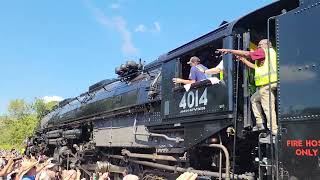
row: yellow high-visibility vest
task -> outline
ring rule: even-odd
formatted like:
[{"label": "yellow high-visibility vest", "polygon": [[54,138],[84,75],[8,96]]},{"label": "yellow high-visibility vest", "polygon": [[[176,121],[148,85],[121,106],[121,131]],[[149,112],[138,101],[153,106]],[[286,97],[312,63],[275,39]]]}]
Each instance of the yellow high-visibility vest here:
[{"label": "yellow high-visibility vest", "polygon": [[[256,86],[261,86],[265,85],[269,83],[269,73],[268,69],[269,61],[268,53],[268,49],[263,49],[265,54],[265,58],[264,62],[262,66],[258,66],[258,61],[255,62],[255,82]],[[273,48],[269,48],[270,58],[270,83],[275,82],[278,80],[277,73],[277,58],[275,50]]]},{"label": "yellow high-visibility vest", "polygon": [[219,79],[222,80],[223,80],[224,76],[223,70],[221,70],[219,74]]}]

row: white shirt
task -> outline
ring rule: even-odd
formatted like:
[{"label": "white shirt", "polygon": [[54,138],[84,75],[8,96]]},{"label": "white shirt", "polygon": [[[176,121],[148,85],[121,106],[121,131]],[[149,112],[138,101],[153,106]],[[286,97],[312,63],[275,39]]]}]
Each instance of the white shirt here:
[{"label": "white shirt", "polygon": [[221,70],[225,69],[224,68],[223,64],[223,60],[219,61],[221,62],[215,67],[218,68]]}]

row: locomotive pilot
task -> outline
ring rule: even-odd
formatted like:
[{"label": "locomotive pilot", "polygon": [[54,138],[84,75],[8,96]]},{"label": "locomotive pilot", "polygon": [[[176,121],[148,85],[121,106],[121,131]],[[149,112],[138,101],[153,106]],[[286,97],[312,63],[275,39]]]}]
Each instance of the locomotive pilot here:
[{"label": "locomotive pilot", "polygon": [[[277,62],[276,53],[271,44],[267,39],[262,39],[258,45],[258,49],[252,52],[248,51],[237,50],[227,49],[218,49],[219,52],[225,53],[230,53],[239,57],[240,60],[247,66],[255,70],[255,83],[257,87],[257,91],[252,95],[251,100],[253,112],[256,119],[256,126],[253,127],[253,131],[264,130],[263,119],[263,112],[265,113],[267,121],[267,126],[271,131],[273,135],[277,135],[277,123],[275,107],[275,93],[277,86]],[[270,103],[269,101],[269,84],[270,82],[271,92]],[[270,80],[269,77],[269,60],[270,62]],[[247,58],[255,62],[253,65]],[[270,128],[270,121],[272,122],[271,129]],[[269,107],[269,102],[271,106],[271,110]]]}]

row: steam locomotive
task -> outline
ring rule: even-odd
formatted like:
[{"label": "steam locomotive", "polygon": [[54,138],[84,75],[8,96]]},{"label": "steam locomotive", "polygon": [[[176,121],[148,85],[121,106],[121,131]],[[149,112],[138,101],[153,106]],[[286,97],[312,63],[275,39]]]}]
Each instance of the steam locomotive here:
[{"label": "steam locomotive", "polygon": [[[96,168],[95,161],[106,162],[110,172],[118,172],[114,169],[123,168],[146,179],[174,179],[178,174],[188,171],[196,173],[203,179],[318,179],[320,175],[319,161],[320,130],[320,95],[315,91],[320,90],[319,75],[320,59],[316,43],[320,40],[318,34],[320,27],[318,19],[320,15],[320,3],[315,0],[280,0],[259,9],[230,23],[224,22],[216,29],[161,56],[153,62],[145,65],[141,62],[128,61],[115,69],[118,78],[103,80],[89,87],[88,91],[74,98],[65,99],[51,112],[42,119],[39,127],[30,141],[27,151],[33,153],[44,153],[57,159],[62,164],[69,168],[79,168],[89,174]],[[250,96],[255,90],[252,71],[234,59],[231,54],[221,55],[215,53],[216,49],[223,48],[247,50],[267,36],[274,45],[277,52],[279,76],[277,95],[277,119],[280,129],[275,140],[262,141],[266,133],[250,131],[255,122],[251,111]],[[188,79],[190,68],[186,62],[193,56],[198,56],[206,67],[214,67],[223,60],[224,69],[223,76],[216,77],[219,81],[213,84],[209,81],[195,82],[187,91],[184,86],[172,83],[172,78],[177,77]],[[115,179],[120,176],[115,173]]]}]

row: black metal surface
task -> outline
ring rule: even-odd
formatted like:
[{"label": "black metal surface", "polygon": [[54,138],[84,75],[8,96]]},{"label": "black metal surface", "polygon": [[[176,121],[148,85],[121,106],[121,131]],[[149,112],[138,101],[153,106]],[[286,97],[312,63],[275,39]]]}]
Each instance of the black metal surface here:
[{"label": "black metal surface", "polygon": [[106,85],[111,83],[117,81],[116,79],[107,79],[100,81],[90,86],[89,87],[89,93],[92,92],[97,89],[101,88]]},{"label": "black metal surface", "polygon": [[[153,70],[153,72],[149,73],[151,75],[144,74],[140,79],[130,82],[130,83],[118,81],[105,82],[105,81],[100,82],[94,85],[91,92],[85,93],[75,98],[70,98],[65,100],[61,103],[59,108],[55,109],[54,115],[49,119],[49,124],[59,124],[59,123],[72,121],[76,119],[94,116],[103,113],[107,112],[145,104],[150,102],[147,90],[154,79],[159,70]],[[159,100],[159,97],[154,98]]]},{"label": "black metal surface", "polygon": [[242,17],[238,20],[236,22],[233,28],[233,30],[237,29],[237,31],[241,29],[245,31],[249,29],[251,30],[255,30],[255,32],[254,36],[250,37],[251,41],[254,42],[258,43],[261,39],[265,39],[267,35],[267,29],[266,27],[267,23],[267,19],[272,16],[275,16],[281,14],[282,10],[290,11],[291,10],[298,7],[299,5],[299,0],[279,0],[281,1],[276,1],[268,5],[254,11]]},{"label": "black metal surface", "polygon": [[320,127],[320,119],[316,120],[304,121],[296,122],[298,121],[289,121],[283,122],[282,127],[282,132],[280,156],[280,170],[284,175],[283,179],[289,179],[295,177],[299,180],[313,180],[320,179],[320,158],[319,154],[320,146],[320,135],[319,131]]},{"label": "black metal surface", "polygon": [[230,24],[226,24],[213,31],[198,38],[190,42],[167,53],[166,60],[171,60],[169,59],[175,58],[182,54],[184,54],[194,49],[209,43],[223,37],[230,35],[232,32],[233,23],[228,23]]},{"label": "black metal surface", "polygon": [[[228,110],[232,112],[234,107],[232,105],[234,100],[233,96],[234,90],[234,81],[235,73],[234,66],[233,57],[231,54],[227,54],[223,56],[224,64],[224,72],[226,75],[224,78],[227,88],[228,100],[227,100],[229,105]],[[233,49],[234,47],[234,39],[233,35],[226,36],[228,37],[223,38],[223,48],[229,49]]]},{"label": "black metal surface", "polygon": [[[207,114],[214,113],[224,112],[228,110],[227,97],[228,99],[227,92],[227,87],[223,84],[215,84],[217,85],[212,85],[196,88],[190,89],[187,93],[184,89],[181,91],[177,91],[171,90],[171,98],[165,100],[169,101],[169,111],[170,109],[169,115],[165,116],[165,118],[170,118],[185,117],[203,114]],[[201,97],[205,98],[206,103],[201,102]],[[199,102],[193,102],[197,100]]]},{"label": "black metal surface", "polygon": [[162,99],[161,104],[161,111],[162,116],[167,117],[170,113],[171,104],[169,102],[173,97],[172,90],[174,87],[174,83],[172,82],[172,78],[176,76],[176,71],[177,62],[173,60],[163,64],[162,69],[162,80],[161,84],[162,90],[161,95]]},{"label": "black metal surface", "polygon": [[215,134],[233,123],[231,119],[219,119],[221,120],[217,120],[204,123],[200,123],[194,124],[195,123],[185,125],[185,145],[188,149],[189,148],[197,144],[214,134]]},{"label": "black metal surface", "polygon": [[295,120],[307,118],[318,115],[320,114],[320,94],[318,93],[320,90],[320,56],[318,50],[320,40],[320,36],[318,34],[320,30],[320,24],[318,20],[320,16],[320,5],[311,4],[305,8],[300,8],[294,11],[289,12],[277,18],[278,48],[278,55],[280,67],[280,82],[281,82],[278,94],[281,102],[280,109],[280,120]]},{"label": "black metal surface", "polygon": [[[234,117],[233,121],[235,132],[239,131],[238,130],[237,128],[238,114],[238,103],[239,95],[238,97],[239,89],[239,75],[240,67],[239,69],[240,64],[238,60],[236,63],[236,72],[235,81],[236,81],[235,85],[236,89],[235,93],[234,102],[233,107],[234,105]],[[236,151],[237,137],[236,134],[233,138],[233,149],[232,156],[233,160],[232,165],[232,175],[233,173],[232,179],[234,179],[234,175],[236,170],[236,164],[235,160],[236,156]],[[239,34],[235,37],[237,37],[237,50],[241,50],[240,48],[241,44],[240,44],[242,36]]]},{"label": "black metal surface", "polygon": [[320,136],[319,130],[320,126],[320,103],[319,99],[320,81],[320,56],[318,52],[318,48],[320,25],[318,18],[320,15],[320,2],[315,1],[300,1],[301,7],[278,17],[276,22],[277,42],[279,69],[280,84],[278,88],[279,115],[281,136],[280,145],[280,161],[279,168],[280,178],[285,179],[311,180],[316,179],[320,179],[320,160],[319,158]]}]

